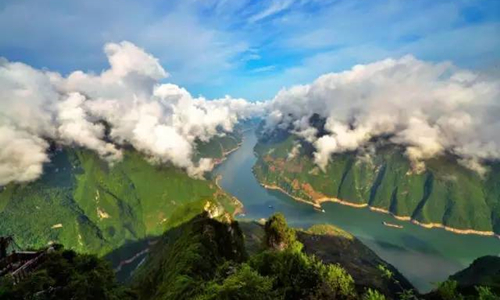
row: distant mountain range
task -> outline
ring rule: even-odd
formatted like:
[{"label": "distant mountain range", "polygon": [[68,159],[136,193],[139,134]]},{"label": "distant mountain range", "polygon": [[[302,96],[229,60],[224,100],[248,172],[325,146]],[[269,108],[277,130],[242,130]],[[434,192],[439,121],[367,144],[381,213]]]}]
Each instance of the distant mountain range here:
[{"label": "distant mountain range", "polygon": [[272,132],[260,132],[259,142],[254,149],[259,158],[254,168],[254,172],[259,181],[266,187],[280,190],[299,200],[318,206],[325,201],[334,201],[357,207],[369,206],[372,210],[389,213],[400,219],[408,220],[426,227],[441,227],[459,233],[470,233],[486,235],[500,234],[500,163],[492,162],[487,166],[489,170],[484,177],[458,163],[457,158],[451,155],[445,155],[425,161],[426,170],[418,173],[413,171],[402,147],[381,142],[374,153],[367,155],[355,151],[333,155],[325,171],[320,170],[313,160],[314,149],[311,144],[285,130],[276,130]]}]

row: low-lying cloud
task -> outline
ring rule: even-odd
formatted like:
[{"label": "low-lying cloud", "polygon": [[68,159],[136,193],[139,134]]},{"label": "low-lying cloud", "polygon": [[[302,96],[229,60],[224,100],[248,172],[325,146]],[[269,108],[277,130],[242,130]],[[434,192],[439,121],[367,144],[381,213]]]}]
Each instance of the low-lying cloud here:
[{"label": "low-lying cloud", "polygon": [[[481,164],[485,160],[500,159],[500,82],[498,78],[493,78],[458,68],[450,63],[432,63],[420,61],[411,56],[406,56],[400,59],[389,59],[365,65],[358,65],[345,72],[325,74],[309,85],[297,86],[280,91],[271,102],[266,122],[268,128],[292,128],[293,132],[313,144],[316,150],[314,160],[324,170],[328,164],[332,154],[368,147],[373,139],[382,136],[390,136],[390,142],[403,146],[415,169],[422,170],[426,159],[449,152],[458,156],[463,164],[482,173],[484,169]],[[309,120],[315,113],[326,120],[324,135],[318,136],[317,129],[310,124]]]},{"label": "low-lying cloud", "polygon": [[[202,97],[194,98],[184,89],[174,84],[163,84],[159,81],[169,76],[156,59],[130,42],[108,43],[104,49],[111,67],[99,74],[76,71],[65,77],[58,73],[35,69],[25,64],[0,58],[0,185],[15,182],[31,181],[39,177],[43,171],[43,164],[49,160],[48,151],[49,141],[68,146],[81,146],[92,150],[111,163],[119,161],[123,155],[120,145],[129,144],[146,155],[153,161],[161,163],[167,162],[184,169],[193,177],[199,177],[213,166],[208,158],[193,163],[196,140],[207,141],[224,131],[230,132],[239,119],[261,114],[265,105],[228,97],[209,101]],[[107,137],[104,122],[111,127]]]},{"label": "low-lying cloud", "polygon": [[[212,100],[193,96],[186,90],[176,85],[162,82],[168,75],[156,58],[129,42],[107,44],[104,49],[111,67],[98,74],[77,71],[65,76],[55,72],[35,69],[25,64],[0,58],[0,184],[36,180],[43,173],[43,164],[50,160],[48,152],[51,141],[64,146],[79,146],[95,151],[98,155],[112,164],[122,159],[122,145],[130,145],[156,163],[170,163],[187,171],[190,176],[200,177],[213,166],[209,158],[194,162],[197,141],[208,141],[214,136],[231,131],[240,119],[264,115],[268,130],[279,128],[290,130],[315,146],[314,160],[323,171],[328,164],[332,154],[364,148],[372,149],[373,138],[384,136],[392,143],[403,146],[409,159],[417,170],[425,168],[425,160],[448,152],[458,156],[462,164],[481,173],[486,170],[483,164],[485,160],[500,159],[500,80],[456,67],[450,63],[431,63],[418,60],[411,56],[355,66],[348,71],[323,75],[311,84],[292,87],[279,92],[272,100],[254,103],[229,97]],[[324,132],[320,134],[310,121],[313,114],[325,119]],[[297,156],[301,147],[297,143],[288,159]]]}]

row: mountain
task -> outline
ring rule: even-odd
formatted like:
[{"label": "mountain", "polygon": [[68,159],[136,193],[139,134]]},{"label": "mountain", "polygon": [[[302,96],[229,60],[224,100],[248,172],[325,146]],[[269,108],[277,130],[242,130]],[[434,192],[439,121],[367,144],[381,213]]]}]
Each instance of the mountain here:
[{"label": "mountain", "polygon": [[[315,225],[305,230],[297,228],[296,233],[298,241],[302,243],[304,252],[309,255],[313,255],[326,264],[338,264],[344,268],[352,277],[355,283],[356,290],[361,294],[368,289],[372,289],[377,290],[390,297],[397,298],[398,295],[406,290],[414,290],[414,288],[404,276],[395,268],[383,260],[359,240],[346,231],[332,225],[323,224],[321,225]],[[262,250],[262,246],[265,234],[265,229],[263,225],[256,222],[240,222],[240,226],[244,234],[246,247],[247,251],[251,254],[255,254]],[[389,278],[385,276],[386,272],[381,270],[386,270],[394,274]]]},{"label": "mountain", "polygon": [[200,213],[164,232],[157,240],[128,284],[119,284],[115,279],[109,263],[95,255],[82,254],[55,244],[38,252],[43,254],[32,271],[15,283],[9,275],[0,277],[0,299],[128,299],[144,300],[167,299],[240,299],[244,300],[267,299],[353,299],[373,300],[396,299],[433,299],[437,300],[466,299],[498,299],[500,257],[485,257],[478,259],[468,268],[452,276],[430,293],[420,296],[399,272],[378,257],[369,249],[347,232],[329,225],[317,225],[305,230],[289,228],[284,217],[279,213],[272,216],[263,224],[252,222],[235,222],[227,212],[209,210]]},{"label": "mountain", "polygon": [[[395,298],[405,290],[410,291],[414,289],[403,276],[348,233],[330,226],[318,226],[305,231],[297,231],[288,227],[282,215],[278,214],[273,216],[263,225],[252,222],[236,222],[223,216],[213,220],[202,214],[183,224],[166,232],[149,253],[147,258],[136,273],[132,281],[132,288],[137,291],[140,299],[359,299],[368,289],[379,290],[390,298]],[[391,278],[385,277],[387,271],[395,276]]]},{"label": "mountain", "polygon": [[445,155],[425,161],[425,170],[421,172],[414,172],[401,147],[380,141],[377,145],[375,153],[349,152],[332,155],[326,170],[321,170],[313,161],[314,148],[311,144],[284,130],[267,133],[261,133],[255,149],[258,159],[254,167],[254,172],[257,178],[264,186],[280,190],[299,200],[318,206],[325,201],[334,201],[357,207],[368,206],[374,210],[390,213],[399,218],[412,221],[426,227],[445,227],[449,230],[461,233],[473,233],[491,235],[500,233],[500,162],[491,162],[488,166],[488,172],[483,176],[459,163],[457,158],[451,155]]},{"label": "mountain", "polygon": [[200,214],[188,221],[165,232],[159,241],[153,246],[145,262],[136,273],[132,281],[132,286],[138,293],[140,299],[191,299],[203,292],[204,283],[216,277],[218,267],[227,262],[241,263],[247,256],[243,245],[243,237],[237,223],[231,221],[223,215],[219,216],[220,221],[211,218],[206,214]]},{"label": "mountain", "polygon": [[448,280],[438,284],[436,289],[425,295],[425,299],[431,300],[452,299],[464,299],[495,300],[500,299],[500,257],[496,256],[484,256],[473,261],[470,266],[450,276]]},{"label": "mountain", "polygon": [[[103,255],[128,242],[162,234],[165,230],[193,217],[208,205],[219,206],[230,212],[234,212],[241,204],[218,188],[213,181],[189,178],[186,172],[170,165],[152,165],[143,155],[132,149],[125,149],[123,160],[111,166],[97,156],[94,152],[77,148],[52,148],[51,161],[45,165],[43,176],[34,182],[8,185],[0,189],[0,235],[13,235],[20,248],[40,247],[52,242],[62,243],[68,248]],[[214,138],[209,143],[200,143],[200,150],[197,156],[210,157],[220,160],[224,154],[237,146],[241,137],[236,133]]]},{"label": "mountain", "polygon": [[473,261],[470,266],[463,270],[451,276],[450,275],[450,280],[454,280],[458,282],[461,287],[465,289],[479,285],[490,287],[497,292],[500,293],[500,256],[483,256]]}]

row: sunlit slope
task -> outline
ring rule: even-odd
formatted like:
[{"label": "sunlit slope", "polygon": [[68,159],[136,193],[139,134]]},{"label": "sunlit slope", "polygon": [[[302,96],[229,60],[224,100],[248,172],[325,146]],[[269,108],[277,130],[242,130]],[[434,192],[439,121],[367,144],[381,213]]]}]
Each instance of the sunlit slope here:
[{"label": "sunlit slope", "polygon": [[288,155],[299,141],[291,135],[259,142],[255,149],[259,157],[254,169],[257,178],[264,184],[281,188],[291,195],[317,204],[326,198],[337,198],[359,206],[366,205],[387,210],[398,216],[410,218],[422,223],[437,223],[459,229],[470,229],[500,233],[500,164],[493,164],[489,166],[490,171],[483,177],[458,163],[454,157],[444,156],[426,161],[426,170],[419,173],[413,172],[411,167],[401,148],[390,145],[380,146],[374,155],[362,156],[357,153],[334,154],[324,173],[314,164],[312,146],[302,142],[299,153],[293,158]]},{"label": "sunlit slope", "polygon": [[142,155],[132,150],[127,150],[122,161],[110,166],[93,152],[68,148],[60,151],[55,151],[50,163],[46,165],[44,175],[36,181],[28,184],[9,184],[0,193],[0,235],[12,234],[18,244],[22,247],[42,246],[52,241],[63,243],[69,248],[103,254],[130,240],[135,240],[151,235],[159,235],[166,229],[192,217],[202,211],[208,201],[220,202],[229,212],[234,211],[235,203],[211,181],[190,178],[181,170],[167,165],[160,166],[149,163]]}]

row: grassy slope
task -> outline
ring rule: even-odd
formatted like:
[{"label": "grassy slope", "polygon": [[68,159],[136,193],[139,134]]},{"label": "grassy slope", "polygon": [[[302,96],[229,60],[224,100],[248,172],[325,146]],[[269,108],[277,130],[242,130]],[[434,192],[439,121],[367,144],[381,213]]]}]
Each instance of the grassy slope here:
[{"label": "grassy slope", "polygon": [[212,181],[191,179],[184,171],[168,166],[155,166],[146,161],[138,152],[126,150],[124,160],[111,167],[97,157],[95,153],[84,150],[66,149],[56,153],[45,167],[44,175],[35,182],[22,184],[9,184],[0,193],[0,235],[14,235],[17,243],[22,247],[40,247],[51,241],[63,243],[66,247],[85,252],[104,254],[129,241],[136,240],[149,236],[161,234],[164,230],[191,218],[202,211],[207,201],[214,199],[220,203],[231,213],[234,209],[234,203],[224,192],[218,189]]},{"label": "grassy slope", "polygon": [[312,161],[312,150],[306,145],[302,146],[300,155],[292,159],[286,158],[297,140],[291,135],[278,142],[258,143],[255,149],[259,157],[253,171],[261,182],[280,186],[292,195],[311,201],[321,196],[335,197],[357,204],[366,204],[388,210],[397,215],[410,217],[424,223],[439,223],[456,228],[500,232],[500,165],[491,165],[491,171],[482,179],[478,174],[458,164],[454,158],[442,157],[426,161],[426,171],[420,174],[411,173],[411,168],[401,149],[394,147],[385,147],[377,150],[377,154],[369,158],[360,158],[354,153],[333,155],[325,173],[318,169]]}]

